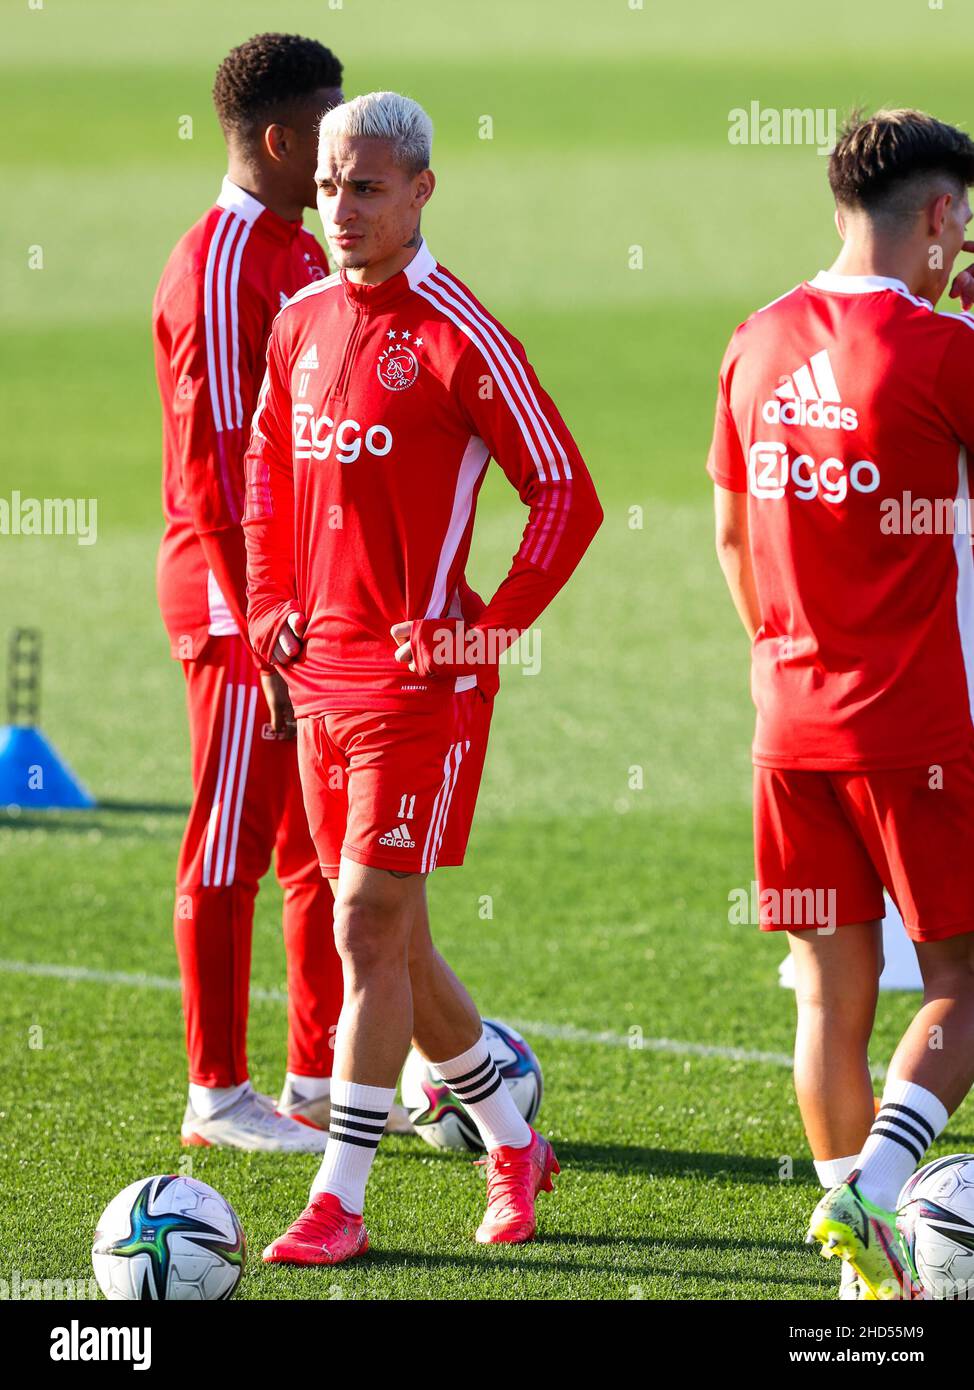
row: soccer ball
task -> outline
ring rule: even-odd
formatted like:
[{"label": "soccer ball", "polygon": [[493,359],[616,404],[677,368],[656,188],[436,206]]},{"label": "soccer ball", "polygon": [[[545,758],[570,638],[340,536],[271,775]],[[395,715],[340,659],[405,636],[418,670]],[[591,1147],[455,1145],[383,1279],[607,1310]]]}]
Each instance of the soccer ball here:
[{"label": "soccer ball", "polygon": [[957,1154],[928,1163],[917,1171],[905,1185],[899,1197],[900,1226],[907,1240],[922,1284],[928,1296],[934,1299],[963,1300],[974,1299],[974,1154]]},{"label": "soccer ball", "polygon": [[95,1278],[109,1300],[215,1301],[228,1299],[236,1289],[244,1268],[246,1245],[242,1228],[230,1204],[215,1189],[196,1179],[171,1175],[145,1178],[128,1185],[106,1208],[99,1220],[94,1239],[92,1256]]},{"label": "soccer ball", "polygon": [[[409,1053],[402,1077],[402,1099],[418,1135],[434,1147],[460,1151],[483,1152],[483,1146],[477,1128],[468,1112],[415,1048]],[[483,1029],[490,1053],[520,1112],[528,1123],[532,1123],[539,1110],[543,1088],[540,1064],[526,1040],[508,1025],[496,1021],[484,1020]]]}]

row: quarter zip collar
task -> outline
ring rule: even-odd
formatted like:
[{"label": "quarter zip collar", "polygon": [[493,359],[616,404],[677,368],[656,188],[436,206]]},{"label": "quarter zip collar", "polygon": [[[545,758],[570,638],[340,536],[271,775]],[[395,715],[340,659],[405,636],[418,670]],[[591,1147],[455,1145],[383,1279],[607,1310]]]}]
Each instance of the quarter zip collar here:
[{"label": "quarter zip collar", "polygon": [[302,220],[288,221],[272,211],[225,175],[216,205],[234,211],[252,228],[256,226],[260,233],[285,244],[294,240],[302,229]]},{"label": "quarter zip collar", "polygon": [[363,284],[349,280],[345,270],[340,271],[346,299],[353,308],[368,313],[381,311],[413,289],[435,269],[437,263],[422,239],[414,256],[404,269],[378,284]]}]

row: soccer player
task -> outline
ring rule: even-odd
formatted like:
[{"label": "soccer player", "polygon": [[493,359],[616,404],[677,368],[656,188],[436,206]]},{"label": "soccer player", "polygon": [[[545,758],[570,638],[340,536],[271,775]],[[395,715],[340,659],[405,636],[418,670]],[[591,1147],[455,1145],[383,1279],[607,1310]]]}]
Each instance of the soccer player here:
[{"label": "soccer player", "polygon": [[[829,160],[842,250],[833,266],[750,317],[734,334],[723,362],[709,467],[715,486],[717,549],[730,592],[752,643],[752,691],[758,714],[753,748],[755,853],[763,929],[787,929],[795,965],[798,1018],[794,1078],[802,1117],[825,1195],[811,1218],[809,1238],[848,1262],[845,1296],[904,1298],[914,1296],[917,1276],[896,1223],[897,1195],[974,1081],[974,757],[971,703],[974,686],[974,568],[970,540],[968,450],[974,446],[974,319],[934,311],[965,241],[974,147],[967,135],[918,111],[882,111],[870,119],[852,118]],[[895,1051],[876,1112],[867,1055],[880,975],[884,886],[894,899],[915,945],[925,987],[921,1005]]]},{"label": "soccer player", "polygon": [[[263,1254],[268,1263],[336,1264],[368,1249],[362,1215],[366,1182],[411,1038],[470,1112],[487,1149],[487,1213],[475,1237],[482,1242],[523,1242],[535,1235],[535,1198],[559,1169],[551,1145],[524,1122],[489,1053],[477,1008],[431,941],[425,910],[425,880],[434,867],[462,863],[481,774],[500,654],[536,618],[570,576],[600,524],[602,512],[578,449],[518,343],[456,277],[437,263],[420,234],[420,214],[433,193],[430,119],[415,102],[388,91],[360,97],[330,111],[322,121],[317,179],[319,209],[338,273],[298,294],[274,322],[247,464],[246,532],[250,634],[258,654],[284,668],[297,717],[301,779],[322,870],[335,888],[335,935],[344,966],[345,999],[336,1040],[329,1143],[306,1210]],[[529,510],[522,541],[506,578],[486,607],[463,583],[477,495],[493,456]]]},{"label": "soccer player", "polygon": [[[165,530],[158,558],[158,594],[174,657],[181,660],[186,680],[192,754],[193,800],[178,862],[174,925],[183,989],[190,1082],[182,1142],[248,1149],[321,1150],[325,1146],[332,1037],[342,999],[341,969],[333,943],[331,891],[320,876],[300,793],[293,713],[284,683],[268,663],[258,663],[247,642],[245,550],[241,523],[244,489],[243,460],[271,322],[289,295],[328,274],[325,253],[301,222],[303,209],[315,202],[316,126],[323,111],[341,100],[342,65],[328,49],[308,38],[262,33],[232,51],[218,69],[213,96],[228,148],[229,170],[216,204],[181,238],[170,257],[155,295],[153,325],[163,424]],[[276,869],[284,890],[283,922],[288,971],[289,1033],[287,1076],[279,1105],[255,1092],[248,1078],[246,1042],[252,925],[257,887],[276,849]]]}]

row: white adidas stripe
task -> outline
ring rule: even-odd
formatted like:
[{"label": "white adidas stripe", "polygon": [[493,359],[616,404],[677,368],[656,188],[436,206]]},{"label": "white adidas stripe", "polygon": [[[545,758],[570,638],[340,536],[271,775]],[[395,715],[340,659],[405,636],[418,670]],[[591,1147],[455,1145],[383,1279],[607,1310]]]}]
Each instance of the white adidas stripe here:
[{"label": "white adidas stripe", "polygon": [[824,349],[810,357],[809,361],[818,392],[818,398],[826,402],[839,403],[842,399],[835,378],[828,351]]},{"label": "white adidas stripe", "polygon": [[[634,1054],[662,1054],[792,1069],[794,1059],[785,1052],[746,1049],[738,1046],[705,1043],[661,1037],[643,1037],[637,1047],[631,1034],[585,1028],[570,1024],[513,1018],[506,1021],[521,1033],[566,1043],[624,1048]],[[130,991],[142,989],[177,994],[182,989],[180,979],[148,974],[104,970],[75,965],[0,959],[0,974],[61,981],[66,983],[121,987]],[[287,1002],[288,996],[286,990],[251,987],[250,998],[254,1003],[279,1005]],[[883,1080],[887,1070],[879,1064],[869,1068],[874,1079]]]},{"label": "white adidas stripe", "polygon": [[536,444],[512,395],[507,382],[507,372],[489,350],[474,325],[454,311],[440,298],[437,291],[426,280],[415,286],[414,291],[429,302],[465,334],[480,352],[488,366],[506,402],[518,424],[540,481],[548,481],[548,476]]},{"label": "white adidas stripe", "polygon": [[251,429],[253,433],[261,434],[260,422],[264,411],[270,386],[269,368],[265,368],[263,379],[259,392]]},{"label": "white adidas stripe", "polygon": [[823,349],[815,354],[776,389],[775,393],[780,399],[793,400],[796,396],[803,401],[821,401],[831,403],[840,403],[842,398],[838,389],[827,350]]},{"label": "white adidas stripe", "polygon": [[237,765],[243,731],[243,712],[247,689],[245,685],[236,686],[236,694],[233,729],[226,777],[225,792],[221,804],[216,856],[214,871],[214,886],[222,886],[227,842]]},{"label": "white adidas stripe", "polygon": [[442,617],[447,603],[446,583],[461,540],[470,518],[474,488],[489,460],[489,449],[479,437],[471,436],[468,440],[459,468],[450,519],[440,552],[430,600],[425,615],[428,620]]},{"label": "white adidas stripe", "polygon": [[244,423],[244,411],[241,395],[239,365],[238,289],[240,269],[245,245],[251,232],[251,223],[245,223],[244,231],[239,237],[235,251],[230,287],[231,331],[233,381],[236,410],[235,427],[242,430]]},{"label": "white adidas stripe", "polygon": [[281,308],[277,316],[278,317],[296,304],[311,296],[335,287],[341,283],[341,277],[340,272],[335,272],[321,280],[313,281],[295,292]]},{"label": "white adidas stripe", "polygon": [[235,875],[237,846],[248,775],[254,725],[254,719],[257,697],[257,686],[253,684],[250,688],[250,694],[246,720],[246,730],[239,774],[237,780],[237,789],[233,828],[225,878],[225,886],[233,885]]},{"label": "white adidas stripe", "polygon": [[447,796],[431,867],[435,870],[448,822],[449,812],[455,790],[458,783],[461,762],[465,753],[470,750],[470,741],[466,740],[462,746],[458,746],[452,782]]},{"label": "white adidas stripe", "polygon": [[469,740],[452,745],[444,764],[445,778],[439,799],[439,806],[434,808],[430,829],[433,836],[432,848],[424,870],[431,872],[435,869],[448,821],[450,807],[458,779],[460,767],[465,751],[469,751],[470,743]]},{"label": "white adidas stripe", "polygon": [[544,413],[522,363],[508,342],[503,332],[481,309],[467,292],[447,277],[438,266],[429,276],[428,283],[434,284],[450,301],[465,311],[478,324],[497,352],[500,359],[514,374],[511,379],[514,388],[530,416],[551,468],[553,479],[557,481],[560,476],[571,477],[570,465],[564,449],[554,429]]},{"label": "white adidas stripe", "polygon": [[435,851],[437,831],[441,822],[444,804],[449,794],[453,772],[452,765],[454,753],[460,744],[451,744],[444,760],[444,777],[434,802],[421,861],[421,872],[430,872],[433,866],[431,850]]},{"label": "white adidas stripe", "polygon": [[805,401],[814,400],[816,395],[816,389],[812,379],[810,368],[806,365],[795,370],[791,377],[792,391],[796,390],[800,399]]},{"label": "white adidas stripe", "polygon": [[221,216],[212,235],[208,249],[204,277],[204,316],[209,392],[215,427],[219,434],[223,429],[223,420],[217,383],[218,379],[214,339],[213,296],[217,252],[224,232],[234,215],[226,210]]},{"label": "white adidas stripe", "polygon": [[216,358],[218,373],[217,387],[221,399],[223,426],[225,430],[231,430],[233,425],[228,364],[230,353],[226,313],[226,283],[231,255],[244,224],[232,214],[220,247],[214,279],[213,300],[216,335]]},{"label": "white adidas stripe", "polygon": [[435,870],[437,859],[449,813],[449,809],[456,783],[459,765],[463,755],[460,745],[455,744],[449,758],[450,768],[445,792],[437,818],[434,840],[429,861],[429,871]]},{"label": "white adidas stripe", "polygon": [[[209,392],[216,433],[244,428],[244,411],[240,383],[239,321],[239,278],[244,249],[250,234],[252,223],[227,208],[222,214],[213,232],[208,250],[204,276],[204,318]],[[227,308],[229,298],[229,321]]]},{"label": "white adidas stripe", "polygon": [[211,886],[211,871],[214,840],[219,817],[225,774],[233,696],[233,686],[228,684],[225,693],[218,772],[210,814],[208,820],[204,852],[202,883],[205,888]]}]

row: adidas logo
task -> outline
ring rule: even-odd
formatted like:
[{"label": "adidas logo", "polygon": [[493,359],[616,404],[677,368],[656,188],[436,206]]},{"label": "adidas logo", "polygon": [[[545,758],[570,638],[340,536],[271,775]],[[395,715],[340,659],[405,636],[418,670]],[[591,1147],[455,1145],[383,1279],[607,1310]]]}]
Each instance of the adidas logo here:
[{"label": "adidas logo", "polygon": [[837,385],[827,350],[822,350],[812,356],[789,376],[782,378],[773,398],[765,401],[761,411],[762,419],[768,424],[799,425],[835,430],[857,430],[859,422],[855,408],[841,406],[842,398]]},{"label": "adidas logo", "polygon": [[297,365],[297,371],[305,371],[317,369],[319,364],[316,344],[312,344],[300,359]]},{"label": "adidas logo", "polygon": [[415,841],[411,838],[408,826],[401,824],[380,837],[379,844],[385,846],[408,849],[415,848]]}]

